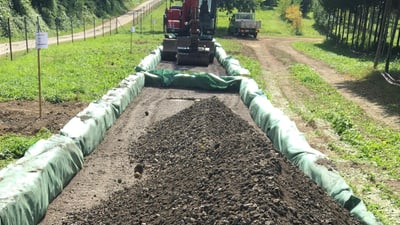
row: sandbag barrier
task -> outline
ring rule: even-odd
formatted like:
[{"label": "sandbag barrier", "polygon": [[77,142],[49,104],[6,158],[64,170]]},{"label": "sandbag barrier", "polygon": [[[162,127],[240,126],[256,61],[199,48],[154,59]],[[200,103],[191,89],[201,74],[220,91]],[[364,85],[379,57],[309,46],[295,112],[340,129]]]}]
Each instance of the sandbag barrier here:
[{"label": "sandbag barrier", "polygon": [[88,107],[79,113],[62,128],[59,134],[53,136],[47,140],[41,140],[29,148],[24,157],[0,171],[0,225],[23,224],[37,224],[44,215],[49,204],[62,190],[72,177],[82,168],[84,156],[90,154],[102,140],[106,132],[128,105],[140,92],[145,85],[165,87],[188,88],[239,92],[241,99],[248,108],[253,119],[262,131],[266,133],[273,143],[274,147],[295,164],[339,203],[366,225],[376,225],[381,224],[372,213],[368,212],[363,202],[358,198],[354,196],[351,189],[340,176],[337,172],[318,163],[318,161],[326,159],[325,155],[310,147],[304,136],[283,112],[273,106],[253,79],[246,77],[250,75],[247,69],[241,67],[239,62],[226,54],[222,47],[217,43],[216,56],[221,65],[225,68],[229,76],[218,76],[206,73],[182,74],[176,71],[160,70],[154,70],[161,59],[161,51],[162,47],[158,47],[142,60],[135,69],[137,73],[128,77],[122,81],[118,87],[111,90],[99,100],[90,103]]},{"label": "sandbag barrier", "polygon": [[39,223],[45,213],[50,202],[62,191],[64,187],[83,166],[84,156],[90,154],[102,140],[106,132],[134,98],[139,94],[144,85],[144,73],[138,73],[135,75],[131,75],[121,81],[118,87],[110,90],[100,99],[89,104],[87,108],[80,112],[65,125],[61,130],[59,134],[54,135],[48,139],[39,141],[28,149],[24,156],[15,163],[9,165],[0,171],[0,225],[27,225]]}]

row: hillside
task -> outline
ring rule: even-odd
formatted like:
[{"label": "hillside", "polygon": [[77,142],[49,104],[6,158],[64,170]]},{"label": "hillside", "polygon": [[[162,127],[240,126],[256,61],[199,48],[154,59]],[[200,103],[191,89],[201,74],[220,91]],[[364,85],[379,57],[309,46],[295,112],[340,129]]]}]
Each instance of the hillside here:
[{"label": "hillside", "polygon": [[91,1],[87,0],[73,0],[69,1],[57,0],[0,0],[0,37],[8,37],[8,23],[10,19],[11,30],[14,35],[22,32],[25,28],[25,19],[26,21],[26,30],[31,31],[36,30],[36,22],[39,20],[41,30],[47,31],[47,30],[56,28],[56,23],[58,23],[58,28],[61,30],[70,28],[71,24],[75,26],[82,26],[83,20],[92,20],[96,18],[107,18],[112,16],[119,15],[126,11],[134,5],[139,4],[143,0],[95,0]]}]

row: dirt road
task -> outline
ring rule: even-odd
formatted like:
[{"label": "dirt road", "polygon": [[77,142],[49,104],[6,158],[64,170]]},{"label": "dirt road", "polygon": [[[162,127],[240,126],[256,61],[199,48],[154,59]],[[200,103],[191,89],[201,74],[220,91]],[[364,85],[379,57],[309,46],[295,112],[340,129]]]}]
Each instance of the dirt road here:
[{"label": "dirt road", "polygon": [[[295,102],[299,99],[301,94],[306,89],[298,90],[294,90],[287,67],[295,63],[300,63],[308,65],[318,72],[325,81],[337,89],[341,95],[360,106],[369,116],[380,123],[400,131],[400,114],[395,115],[388,113],[385,109],[385,103],[390,96],[386,96],[378,95],[374,84],[370,84],[370,90],[357,90],[365,87],[351,85],[351,82],[356,80],[349,75],[339,73],[321,61],[313,59],[293,49],[291,43],[297,41],[304,41],[321,42],[322,40],[318,39],[270,37],[263,37],[256,41],[248,41],[244,40],[242,44],[252,49],[255,56],[260,62],[264,70],[263,76],[268,88],[276,98],[275,104],[282,104],[281,108],[288,104],[285,99],[289,99],[291,102]],[[374,96],[375,101],[371,101],[372,96]],[[360,91],[365,95],[359,95]]]}]

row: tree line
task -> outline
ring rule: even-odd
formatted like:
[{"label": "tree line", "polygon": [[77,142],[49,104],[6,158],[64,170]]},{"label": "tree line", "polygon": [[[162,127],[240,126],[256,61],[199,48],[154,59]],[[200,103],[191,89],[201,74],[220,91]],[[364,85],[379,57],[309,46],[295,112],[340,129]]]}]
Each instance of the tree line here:
[{"label": "tree line", "polygon": [[385,72],[389,70],[390,60],[392,56],[399,53],[400,39],[400,29],[398,26],[398,22],[400,14],[400,0],[355,0],[351,1],[345,0],[317,0],[314,6],[314,16],[316,23],[325,33],[328,40],[332,40],[338,44],[345,45],[358,52],[375,53],[374,67],[376,68],[377,64],[382,58],[386,60]]}]

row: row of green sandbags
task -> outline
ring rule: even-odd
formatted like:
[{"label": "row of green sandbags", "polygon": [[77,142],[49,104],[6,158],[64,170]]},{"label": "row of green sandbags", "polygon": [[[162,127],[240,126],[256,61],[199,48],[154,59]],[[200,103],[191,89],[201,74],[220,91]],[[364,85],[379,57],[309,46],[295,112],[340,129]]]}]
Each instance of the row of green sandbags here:
[{"label": "row of green sandbags", "polygon": [[45,213],[50,202],[61,192],[64,187],[83,166],[84,156],[90,154],[103,139],[106,131],[115,121],[133,99],[137,96],[144,85],[144,73],[139,73],[136,75],[132,75],[120,82],[119,86],[111,90],[99,100],[89,104],[89,106],[79,113],[66,124],[59,133],[46,140],[41,140],[29,148],[23,157],[14,163],[9,165],[0,171],[0,225],[29,225],[36,224],[41,220]]}]

